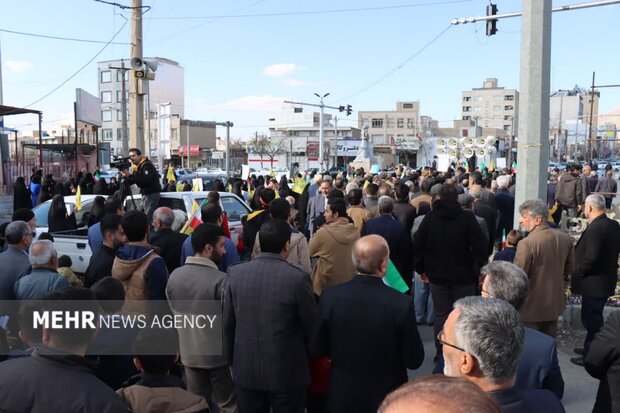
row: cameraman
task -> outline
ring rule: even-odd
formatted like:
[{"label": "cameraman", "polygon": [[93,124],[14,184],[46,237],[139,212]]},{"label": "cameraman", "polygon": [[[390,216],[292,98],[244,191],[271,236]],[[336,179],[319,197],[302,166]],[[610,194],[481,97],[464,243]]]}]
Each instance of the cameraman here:
[{"label": "cameraman", "polygon": [[129,157],[133,165],[131,169],[131,174],[128,169],[123,169],[121,172],[129,184],[135,184],[139,187],[141,192],[145,211],[149,224],[152,223],[153,214],[159,203],[160,197],[161,187],[158,173],[155,167],[147,157],[142,155],[140,150],[132,147],[129,151]]}]

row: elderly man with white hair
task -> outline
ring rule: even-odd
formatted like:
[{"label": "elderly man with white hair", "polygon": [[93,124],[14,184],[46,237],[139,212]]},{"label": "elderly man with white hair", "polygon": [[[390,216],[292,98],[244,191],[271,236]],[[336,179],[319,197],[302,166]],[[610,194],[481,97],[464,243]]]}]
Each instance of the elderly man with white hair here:
[{"label": "elderly man with white hair", "polygon": [[[581,320],[587,331],[583,349],[574,349],[579,354],[587,353],[595,334],[604,326],[603,309],[609,297],[614,294],[617,279],[618,261],[620,250],[620,225],[617,221],[607,218],[605,211],[605,198],[599,194],[590,194],[585,201],[584,213],[589,222],[588,226],[581,236],[575,247],[576,268],[572,280],[572,291],[576,294],[582,294]],[[579,357],[570,360],[575,364],[583,365],[583,358]]]},{"label": "elderly man with white hair", "polygon": [[33,243],[30,248],[29,258],[32,268],[31,273],[17,280],[14,287],[15,297],[18,300],[31,300],[40,299],[55,290],[65,288],[70,286],[67,280],[58,274],[57,270],[58,262],[57,252],[51,241],[47,240],[41,240]]},{"label": "elderly man with white hair", "polygon": [[497,179],[498,188],[495,194],[496,204],[497,202],[498,217],[497,236],[501,237],[503,233],[508,234],[514,227],[514,215],[515,199],[513,194],[509,190],[511,179],[511,175],[499,175]]}]

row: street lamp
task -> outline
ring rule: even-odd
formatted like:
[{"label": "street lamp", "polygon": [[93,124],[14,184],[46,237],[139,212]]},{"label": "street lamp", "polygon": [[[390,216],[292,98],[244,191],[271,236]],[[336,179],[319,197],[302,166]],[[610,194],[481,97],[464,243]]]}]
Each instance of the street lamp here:
[{"label": "street lamp", "polygon": [[323,150],[324,128],[323,122],[324,108],[324,104],[323,99],[331,94],[327,93],[322,96],[318,93],[314,93],[320,100],[320,109],[319,132],[319,156],[320,172],[324,172],[324,155]]}]

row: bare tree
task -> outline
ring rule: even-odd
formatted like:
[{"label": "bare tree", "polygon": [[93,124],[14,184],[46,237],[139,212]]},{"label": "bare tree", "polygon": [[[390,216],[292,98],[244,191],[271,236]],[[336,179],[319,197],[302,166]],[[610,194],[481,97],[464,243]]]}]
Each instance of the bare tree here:
[{"label": "bare tree", "polygon": [[270,159],[270,166],[273,170],[273,162],[275,158],[278,154],[282,153],[283,149],[284,139],[272,139],[265,135],[259,135],[257,134],[254,139],[250,142],[250,146],[255,154],[259,155],[261,160],[261,168],[263,168],[263,157],[266,156]]}]

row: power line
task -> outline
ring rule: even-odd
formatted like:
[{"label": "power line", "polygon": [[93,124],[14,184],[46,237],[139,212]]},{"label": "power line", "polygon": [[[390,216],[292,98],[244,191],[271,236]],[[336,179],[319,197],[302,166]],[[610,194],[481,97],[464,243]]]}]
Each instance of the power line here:
[{"label": "power line", "polygon": [[232,18],[266,17],[292,16],[295,15],[308,15],[327,14],[372,11],[419,7],[437,5],[445,5],[449,4],[470,2],[473,0],[449,0],[447,1],[439,1],[423,3],[401,5],[369,7],[361,8],[322,10],[315,10],[292,12],[280,12],[231,15],[233,14],[208,16],[182,16],[160,17],[151,17],[150,20],[196,20],[209,19]]},{"label": "power line", "polygon": [[111,42],[88,39],[75,38],[56,36],[24,32],[5,29],[0,29],[0,32],[15,34],[19,35],[49,39],[70,41],[88,43],[106,44],[123,45],[129,45],[129,43],[119,42]]},{"label": "power line", "polygon": [[431,45],[436,41],[453,26],[449,25],[433,38],[405,60],[382,76],[377,80],[364,87],[353,93],[343,98],[339,99],[340,102],[346,101],[353,97],[358,95],[380,83],[390,76],[396,72],[401,69],[412,60],[418,56]]},{"label": "power line", "polygon": [[128,22],[125,22],[122,26],[104,46],[87,62],[68,78],[60,84],[55,88],[45,95],[37,100],[24,107],[26,108],[30,107],[43,100],[59,89],[67,83],[76,76],[85,68],[99,56],[112,42],[124,28]]},{"label": "power line", "polygon": [[93,1],[98,2],[118,7],[123,10],[132,9],[146,9],[144,13],[148,12],[151,8],[151,6],[139,6],[141,7],[126,6],[119,3],[106,1],[102,0],[95,0]]},{"label": "power line", "polygon": [[[220,17],[210,17],[207,21],[191,27],[185,30],[169,35],[158,40],[152,44],[156,44],[168,39],[184,33],[188,32],[212,22],[227,16],[222,16]],[[259,0],[254,2],[240,8],[235,11],[240,11],[251,7],[264,2],[267,0]],[[154,17],[150,19],[155,19]]]}]

